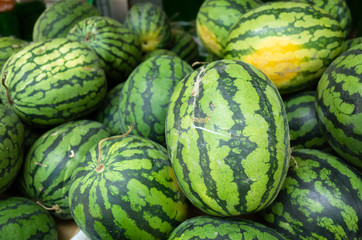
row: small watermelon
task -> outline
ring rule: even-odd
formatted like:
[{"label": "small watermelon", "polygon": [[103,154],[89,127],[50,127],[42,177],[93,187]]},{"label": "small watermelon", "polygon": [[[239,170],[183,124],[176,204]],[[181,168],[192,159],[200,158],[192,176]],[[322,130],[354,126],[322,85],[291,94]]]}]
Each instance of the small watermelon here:
[{"label": "small watermelon", "polygon": [[286,238],[273,229],[262,224],[250,220],[234,218],[224,218],[205,215],[207,216],[199,216],[187,219],[174,230],[169,237],[168,240],[178,240],[201,239],[210,240],[214,239],[233,240],[250,240],[254,239],[271,240],[286,240]]},{"label": "small watermelon", "polygon": [[155,50],[147,53],[143,56],[143,60],[142,62],[148,59],[149,58],[156,56],[163,55],[178,56],[177,54],[170,50],[166,49],[157,49]]},{"label": "small watermelon", "polygon": [[2,82],[0,85],[0,97],[3,103],[11,108],[25,123],[36,126],[53,126],[68,121],[79,118],[95,110],[103,99],[107,91],[106,78],[103,69],[101,68],[98,56],[84,44],[64,38],[54,38],[49,40],[39,41],[29,45],[13,55],[8,59],[3,68],[1,74]]},{"label": "small watermelon", "polygon": [[71,175],[81,158],[97,143],[102,139],[110,136],[110,134],[105,126],[99,122],[88,120],[79,120],[65,123],[49,130],[36,140],[30,149],[26,157],[21,178],[21,189],[26,196],[36,201],[50,211],[52,215],[62,219],[72,219],[70,212],[69,207],[68,193]]},{"label": "small watermelon", "polygon": [[317,90],[317,94],[315,102],[318,121],[322,133],[326,138],[333,149],[343,158],[357,167],[362,168],[362,69],[362,43],[353,47],[339,56],[326,70],[318,83]]},{"label": "small watermelon", "polygon": [[223,53],[223,57],[227,59],[234,59],[244,61],[253,65],[263,72],[274,82],[281,94],[292,93],[305,89],[316,84],[323,73],[329,65],[342,51],[342,44],[344,40],[343,32],[339,24],[332,16],[322,9],[313,6],[307,3],[290,1],[278,1],[266,3],[251,10],[239,18],[239,20],[234,24],[226,38]]},{"label": "small watermelon", "polygon": [[343,49],[342,52],[343,53],[353,47],[357,45],[362,43],[362,36],[360,37],[352,38],[345,41],[344,41],[343,45]]},{"label": "small watermelon", "polygon": [[24,47],[28,45],[28,42],[18,38],[10,36],[11,37],[0,37],[0,72],[7,59],[17,52],[21,50]]},{"label": "small watermelon", "polygon": [[96,8],[90,3],[86,1],[76,0],[62,0],[60,1],[55,1],[48,7],[45,10],[37,19],[34,25],[33,30],[33,41],[42,41],[47,39],[56,38],[65,38],[69,31],[75,24],[84,19],[93,16],[99,16],[101,15],[97,8]]},{"label": "small watermelon", "polygon": [[198,44],[192,35],[184,30],[180,28],[172,28],[171,31],[173,39],[172,46],[169,50],[175,53],[182,59],[190,64],[192,64],[198,60],[199,58]]},{"label": "small watermelon", "polygon": [[362,235],[362,174],[343,160],[332,155],[316,149],[295,149],[293,153],[295,164],[292,162],[282,189],[273,203],[267,208],[261,212],[266,224],[280,232],[289,239],[297,240],[312,239],[337,239],[360,240]]},{"label": "small watermelon", "polygon": [[281,97],[275,86],[260,70],[249,64],[235,60],[219,60],[203,66],[194,71],[182,80],[172,93],[166,118],[166,140],[168,152],[180,187],[191,202],[197,207],[206,213],[217,216],[235,216],[259,211],[269,205],[276,197],[285,178],[289,164],[290,153],[289,130],[286,114]]},{"label": "small watermelon", "polygon": [[156,49],[169,47],[171,43],[171,25],[169,20],[166,14],[161,7],[151,2],[140,2],[133,5],[127,13],[125,18],[124,25],[135,33],[140,39],[143,52],[147,52],[152,51]]},{"label": "small watermelon", "polygon": [[188,217],[188,205],[185,197],[177,184],[166,149],[153,141],[137,136],[129,135],[122,138],[113,137],[103,140],[88,152],[73,173],[70,185],[69,197],[71,212],[78,226],[91,239],[143,239],[147,240],[158,239],[166,239],[173,230]]},{"label": "small watermelon", "polygon": [[8,198],[0,200],[0,239],[29,240],[33,239],[52,240],[58,239],[58,234],[54,220],[47,211],[33,201],[23,197],[8,197]]}]

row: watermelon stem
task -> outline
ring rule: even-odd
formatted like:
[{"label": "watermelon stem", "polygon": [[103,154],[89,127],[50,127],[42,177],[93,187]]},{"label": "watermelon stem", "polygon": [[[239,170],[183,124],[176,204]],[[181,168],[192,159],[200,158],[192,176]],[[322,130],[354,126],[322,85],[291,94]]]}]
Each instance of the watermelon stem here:
[{"label": "watermelon stem", "polygon": [[56,204],[50,208],[45,206],[38,200],[36,200],[36,203],[42,207],[46,210],[50,211],[54,210],[57,212],[55,213],[59,213],[63,211],[62,210],[58,204]]},{"label": "watermelon stem", "polygon": [[112,139],[116,139],[124,137],[128,135],[134,128],[134,124],[133,122],[132,126],[128,126],[129,130],[125,133],[121,135],[113,136],[106,138],[103,139],[99,141],[98,146],[98,150],[99,154],[97,163],[96,170],[98,173],[103,172],[104,168],[104,165],[102,164],[100,164],[101,156],[101,144],[105,141]]},{"label": "watermelon stem", "polygon": [[191,64],[193,65],[191,65],[194,69],[195,66],[204,65],[208,64],[208,62],[205,62],[197,61]]},{"label": "watermelon stem", "polygon": [[291,157],[293,160],[295,164],[296,169],[298,169],[298,164],[295,158],[291,155]]},{"label": "watermelon stem", "polygon": [[6,73],[4,73],[2,80],[2,84],[4,87],[6,96],[7,96],[8,101],[10,105],[13,105],[13,100],[11,98],[8,88],[5,83],[6,75]]}]

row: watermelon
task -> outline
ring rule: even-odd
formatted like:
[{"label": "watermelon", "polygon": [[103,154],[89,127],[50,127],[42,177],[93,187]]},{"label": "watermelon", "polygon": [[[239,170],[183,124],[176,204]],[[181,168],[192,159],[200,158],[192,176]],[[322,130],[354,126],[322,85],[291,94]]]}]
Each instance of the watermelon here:
[{"label": "watermelon", "polygon": [[27,46],[15,54],[10,57],[4,66],[1,74],[2,80],[0,87],[0,96],[4,104],[11,107],[16,113],[25,123],[36,126],[52,126],[81,117],[95,110],[103,99],[107,91],[106,78],[103,69],[101,69],[98,56],[84,44],[64,38],[56,38],[37,42]]},{"label": "watermelon", "polygon": [[319,128],[315,107],[315,96],[316,94],[314,90],[309,90],[307,91],[303,91],[289,95],[283,99],[287,115],[291,139],[291,146],[293,149],[306,148],[318,149],[326,151],[332,151],[331,147],[330,147],[326,138],[322,134]]},{"label": "watermelon", "polygon": [[0,37],[0,71],[8,58],[12,56],[15,53],[19,51],[24,47],[28,45],[28,42],[25,41],[21,39],[14,37],[10,36],[8,37]]},{"label": "watermelon", "polygon": [[26,196],[36,201],[50,211],[53,216],[63,219],[72,219],[69,208],[68,193],[71,175],[81,158],[97,143],[102,139],[111,135],[103,124],[95,121],[87,120],[78,120],[65,123],[49,130],[36,140],[30,149],[26,157],[21,178],[21,189]]},{"label": "watermelon", "polygon": [[274,200],[280,189],[285,178],[289,164],[290,152],[289,130],[286,114],[281,97],[275,86],[260,70],[249,64],[235,60],[219,60],[200,67],[182,80],[176,87],[171,97],[166,120],[166,140],[168,152],[180,187],[191,202],[198,208],[209,215],[222,216],[235,216],[259,211],[267,206]]},{"label": "watermelon", "polygon": [[142,51],[147,52],[152,51],[156,49],[169,47],[171,43],[171,25],[169,20],[166,14],[160,6],[154,3],[150,2],[140,2],[133,5],[127,13],[124,21],[124,25],[135,33],[139,38],[141,42]]},{"label": "watermelon", "polygon": [[343,45],[343,49],[342,52],[343,53],[353,47],[357,45],[362,43],[362,36],[360,37],[352,38],[345,41],[344,41]]},{"label": "watermelon", "polygon": [[185,197],[177,184],[166,149],[160,145],[148,139],[132,135],[127,135],[122,138],[116,137],[106,139],[98,144],[87,153],[73,173],[70,186],[69,197],[71,212],[78,226],[91,239],[166,239],[173,230],[188,217],[188,205]]},{"label": "watermelon", "polygon": [[349,7],[347,3],[349,1],[347,0],[293,0],[296,1],[303,2],[311,4],[320,8],[326,11],[338,21],[343,31],[344,38],[348,37],[352,27],[352,15]]},{"label": "watermelon", "polygon": [[303,90],[316,84],[323,73],[329,65],[342,51],[342,44],[344,40],[343,32],[339,24],[333,17],[323,10],[306,3],[289,1],[285,2],[275,1],[266,3],[249,11],[240,18],[231,29],[225,41],[225,47],[223,53],[223,57],[227,59],[234,59],[244,61],[253,65],[266,74],[273,82],[277,87],[281,94],[291,93]]},{"label": "watermelon", "polygon": [[235,240],[233,239],[244,240],[260,239],[271,240],[286,240],[286,238],[273,229],[262,224],[250,220],[234,218],[224,218],[212,216],[199,216],[190,218],[181,223],[171,234],[167,240],[172,240],[207,239],[209,240],[214,239]]},{"label": "watermelon", "polygon": [[25,240],[36,239],[51,240],[58,239],[58,233],[56,228],[54,219],[50,215],[47,211],[33,201],[29,199],[22,197],[8,197],[8,198],[0,200],[0,239],[18,239]]},{"label": "watermelon", "polygon": [[111,18],[103,16],[93,16],[80,21],[71,29],[67,35],[67,38],[72,40],[81,42],[85,44],[95,51],[100,60],[101,66],[104,70],[110,85],[115,85],[120,82],[125,81],[128,76],[134,68],[138,65],[141,60],[142,51],[141,50],[141,44],[137,36],[132,31],[125,27],[119,22]]},{"label": "watermelon", "polygon": [[344,159],[348,161],[357,167],[362,168],[362,69],[362,43],[353,47],[338,57],[326,70],[318,83],[315,105],[319,125],[322,133],[327,139],[331,147]]},{"label": "watermelon", "polygon": [[200,7],[197,13],[196,20],[196,29],[197,35],[201,41],[203,45],[207,51],[220,57],[222,56],[223,43],[229,32],[234,23],[244,14],[250,10],[258,6],[263,4],[263,2],[259,0],[205,0]]},{"label": "watermelon", "polygon": [[172,51],[167,49],[156,49],[156,50],[149,52],[143,55],[143,60],[142,62],[148,59],[149,58],[156,56],[163,55],[178,56],[175,52]]},{"label": "watermelon", "polygon": [[4,192],[12,183],[15,179],[20,170],[20,168],[23,162],[24,146],[24,125],[15,113],[15,112],[10,109],[2,104],[0,104],[0,193]]},{"label": "watermelon", "polygon": [[343,239],[354,240],[361,239],[362,233],[362,177],[361,173],[340,158],[316,149],[296,149],[292,153],[296,164],[291,164],[287,177],[279,194],[275,201],[267,208],[261,212],[266,224],[280,232],[289,239]]},{"label": "watermelon", "polygon": [[102,123],[108,128],[112,135],[118,135],[122,134],[121,126],[120,126],[119,103],[121,100],[122,95],[121,91],[125,83],[126,82],[121,82],[114,87],[110,90],[108,91],[106,96],[100,107],[97,110],[95,114],[95,120]]},{"label": "watermelon", "polygon": [[75,24],[84,19],[93,16],[99,16],[101,15],[97,8],[96,8],[90,3],[86,1],[76,0],[63,0],[59,1],[55,1],[48,7],[42,13],[36,20],[33,29],[33,41],[42,41],[47,39],[56,38],[65,38],[69,31]]},{"label": "watermelon", "polygon": [[134,125],[133,134],[148,138],[165,146],[165,121],[168,103],[174,88],[179,81],[188,74],[192,72],[192,68],[189,64],[178,57],[167,55],[159,55],[148,59],[141,63],[130,75],[120,93],[122,96],[119,105],[120,124],[122,132],[127,132],[129,126]]},{"label": "watermelon", "polygon": [[194,63],[195,62],[199,59],[199,56],[198,45],[194,38],[191,34],[180,28],[172,28],[171,31],[173,38],[172,47],[169,49],[182,59],[190,64]]}]

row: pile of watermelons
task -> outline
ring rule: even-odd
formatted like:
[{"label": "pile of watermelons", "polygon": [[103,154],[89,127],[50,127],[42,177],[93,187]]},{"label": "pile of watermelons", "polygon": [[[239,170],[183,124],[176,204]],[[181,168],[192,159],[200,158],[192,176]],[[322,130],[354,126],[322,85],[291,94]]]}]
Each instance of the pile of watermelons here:
[{"label": "pile of watermelons", "polygon": [[191,27],[175,23],[161,7],[150,2],[137,3],[130,8],[123,23],[103,15],[87,1],[65,0],[53,3],[38,18],[33,28],[33,42],[11,37],[0,37],[0,192],[0,239],[58,239],[57,221],[72,220],[89,239],[297,239],[362,240],[362,38],[357,35],[349,1],[337,0],[262,1],[258,0],[204,0]]}]

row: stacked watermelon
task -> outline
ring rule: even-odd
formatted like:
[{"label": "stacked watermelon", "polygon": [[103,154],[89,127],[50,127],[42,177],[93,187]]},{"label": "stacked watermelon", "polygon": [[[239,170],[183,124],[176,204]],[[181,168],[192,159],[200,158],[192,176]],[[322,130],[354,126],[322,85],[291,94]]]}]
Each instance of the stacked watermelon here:
[{"label": "stacked watermelon", "polygon": [[237,0],[205,0],[191,23],[173,22],[166,9],[145,0],[129,7],[123,23],[103,15],[89,1],[65,0],[51,4],[35,23],[32,43],[12,38],[0,38],[1,81],[0,86],[0,238],[8,239],[10,231],[19,234],[18,239],[57,239],[56,225],[64,221],[73,221],[89,239],[361,239],[362,233],[362,46],[360,38],[353,38],[351,11],[347,0],[305,0],[283,1]]}]

